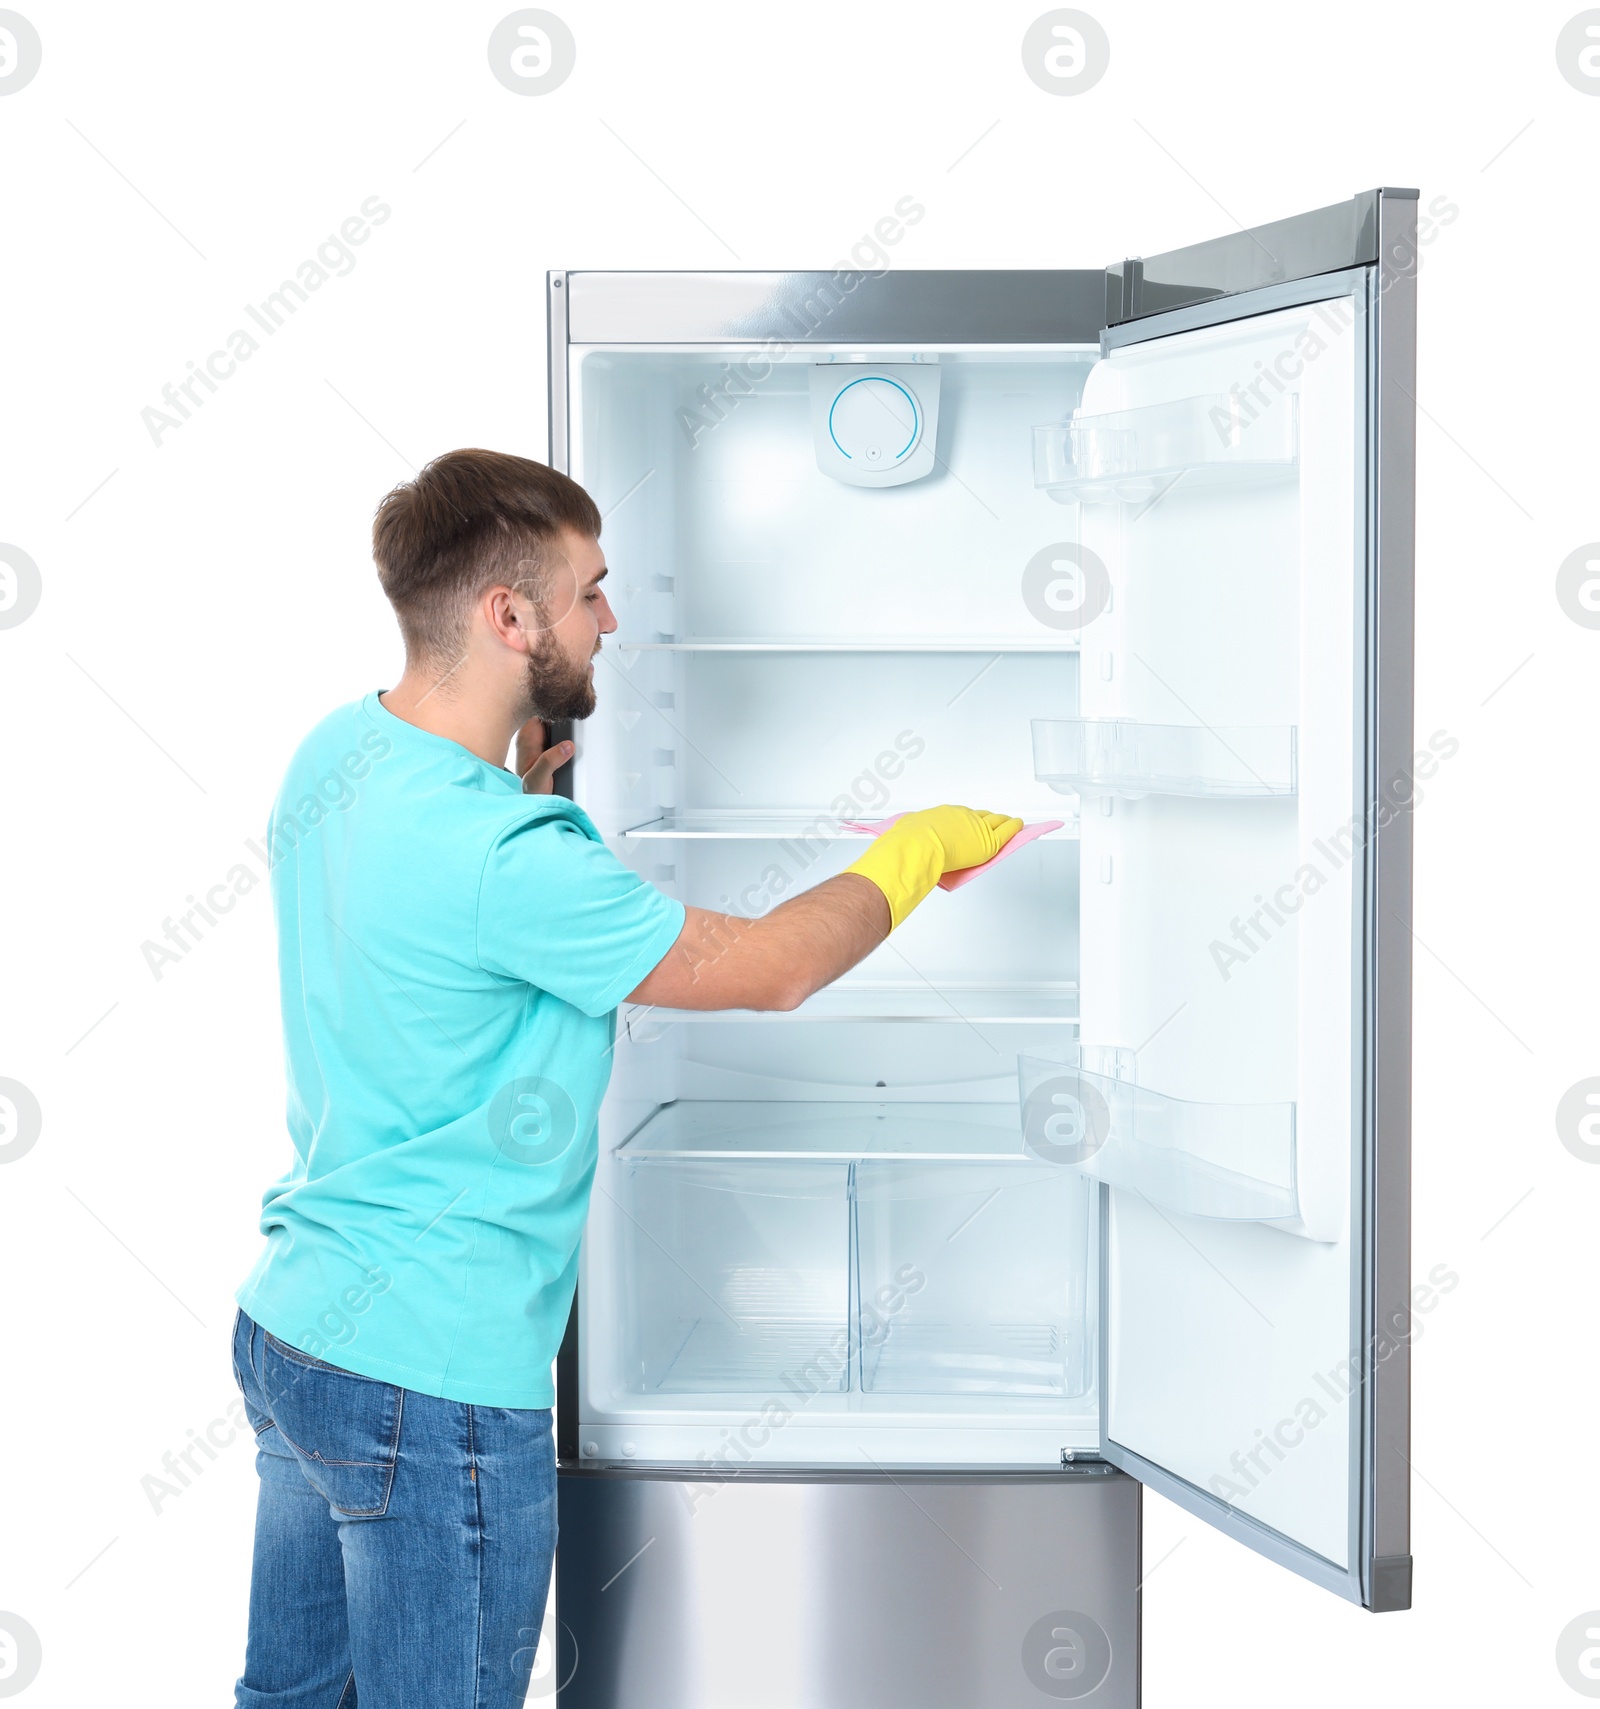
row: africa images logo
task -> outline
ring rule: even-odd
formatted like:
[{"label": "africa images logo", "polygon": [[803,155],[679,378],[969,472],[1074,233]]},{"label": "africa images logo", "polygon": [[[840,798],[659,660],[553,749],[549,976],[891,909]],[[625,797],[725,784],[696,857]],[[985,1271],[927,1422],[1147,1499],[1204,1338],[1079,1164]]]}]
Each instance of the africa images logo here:
[{"label": "africa images logo", "polygon": [[1059,630],[1077,630],[1089,624],[1111,605],[1111,578],[1103,561],[1091,550],[1072,542],[1056,542],[1039,549],[1025,565],[1021,585],[1023,602],[1030,614],[1040,623]]},{"label": "africa images logo", "polygon": [[42,45],[38,33],[29,20],[14,11],[0,9],[0,96],[16,93],[32,82],[42,64]]},{"label": "africa images logo", "polygon": [[1098,1689],[1109,1672],[1113,1655],[1109,1637],[1097,1621],[1079,1610],[1062,1610],[1043,1616],[1030,1627],[1023,1640],[1021,1656],[1024,1670],[1031,1683],[1044,1695],[1065,1700],[1085,1697]]},{"label": "africa images logo", "polygon": [[42,579],[35,561],[19,548],[9,544],[0,544],[0,630],[18,627],[30,617],[37,607],[42,593]]},{"label": "africa images logo", "polygon": [[42,1658],[42,1646],[37,1632],[30,1623],[15,1613],[0,1611],[0,1698],[17,1695],[26,1689],[38,1674]]},{"label": "africa images logo", "polygon": [[28,1087],[11,1078],[0,1078],[0,1164],[17,1161],[33,1148],[42,1130],[42,1111],[37,1099]]},{"label": "africa images logo", "polygon": [[538,9],[525,9],[509,14],[492,30],[488,44],[488,61],[492,74],[505,88],[518,95],[532,96],[550,93],[566,81],[576,64],[576,42],[565,22],[553,13]]},{"label": "africa images logo", "polygon": [[1045,1079],[1028,1094],[1024,1102],[1022,1118],[1025,1145],[1035,1155],[1048,1162],[1064,1165],[1081,1164],[1099,1150],[1110,1134],[1112,1113],[1106,1099],[1085,1075],[1066,1073]]},{"label": "africa images logo", "polygon": [[577,1131],[577,1112],[571,1098],[563,1088],[545,1077],[533,1076],[515,1079],[501,1088],[490,1103],[487,1125],[497,1149],[511,1162],[534,1168],[557,1160],[565,1154]]}]

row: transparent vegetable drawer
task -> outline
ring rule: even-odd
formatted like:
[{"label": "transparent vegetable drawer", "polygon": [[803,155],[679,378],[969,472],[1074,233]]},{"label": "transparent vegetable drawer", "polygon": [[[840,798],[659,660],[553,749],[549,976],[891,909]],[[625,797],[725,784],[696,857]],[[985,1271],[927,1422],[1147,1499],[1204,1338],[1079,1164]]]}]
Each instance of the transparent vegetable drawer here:
[{"label": "transparent vegetable drawer", "polygon": [[860,1386],[866,1393],[919,1395],[1080,1396],[1089,1386],[1085,1308],[1089,1188],[1082,1176],[1024,1153],[1014,1120],[991,1162],[860,1161],[855,1171]]},{"label": "transparent vegetable drawer", "polygon": [[1086,1391],[1085,1315],[1089,1190],[1081,1175],[1027,1153],[1012,1103],[733,1102],[686,1100],[663,1107],[617,1153],[625,1279],[624,1382],[633,1393],[772,1396],[850,1392],[920,1395],[1069,1396]]},{"label": "transparent vegetable drawer", "polygon": [[849,1387],[848,1164],[821,1167],[751,1160],[734,1176],[715,1163],[641,1160],[627,1167],[625,1381],[632,1392],[736,1394],[774,1391],[786,1377],[841,1391]]}]

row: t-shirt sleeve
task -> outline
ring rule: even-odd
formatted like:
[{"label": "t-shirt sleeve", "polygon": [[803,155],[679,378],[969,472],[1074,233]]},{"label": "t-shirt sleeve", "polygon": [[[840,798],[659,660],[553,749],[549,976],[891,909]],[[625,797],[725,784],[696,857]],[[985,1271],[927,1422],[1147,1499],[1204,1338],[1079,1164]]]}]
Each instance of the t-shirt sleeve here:
[{"label": "t-shirt sleeve", "polygon": [[486,858],[478,901],[477,942],[480,966],[488,972],[536,985],[594,1017],[610,1012],[661,961],[681,933],[686,909],[623,865],[609,849],[567,818],[545,817],[526,820],[500,834]]}]

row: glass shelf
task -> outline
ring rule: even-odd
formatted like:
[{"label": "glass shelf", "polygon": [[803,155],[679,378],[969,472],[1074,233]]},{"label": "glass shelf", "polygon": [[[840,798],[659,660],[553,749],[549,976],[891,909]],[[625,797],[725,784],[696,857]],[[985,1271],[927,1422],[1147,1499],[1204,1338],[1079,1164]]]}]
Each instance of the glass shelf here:
[{"label": "glass shelf", "polygon": [[971,1161],[1037,1168],[1040,1158],[1025,1149],[1014,1104],[998,1103],[823,1101],[812,1102],[684,1100],[662,1106],[616,1153],[624,1163],[695,1161],[844,1162],[867,1158],[892,1158],[905,1161]]},{"label": "glass shelf", "polygon": [[618,833],[623,839],[650,840],[722,839],[727,840],[779,840],[794,837],[810,842],[826,841],[859,842],[862,834],[844,829],[840,821],[825,808],[810,809],[776,808],[687,808],[670,810]]},{"label": "glass shelf", "polygon": [[[661,840],[721,839],[766,841],[800,837],[806,841],[863,842],[866,834],[845,829],[841,821],[827,808],[805,809],[777,807],[771,808],[677,808],[617,833],[622,839]],[[1038,838],[1041,843],[1077,839],[1076,825],[1069,825]],[[863,808],[861,813],[870,816],[874,810]]]},{"label": "glass shelf", "polygon": [[1188,726],[1146,723],[1125,719],[1032,720],[1035,776],[1059,793],[1093,797],[1107,795],[1136,799],[1151,794],[1200,798],[1257,798],[1294,796],[1297,786],[1295,726]]},{"label": "glass shelf", "polygon": [[1068,421],[1033,428],[1034,483],[1062,503],[1146,503],[1171,487],[1193,488],[1261,483],[1291,477],[1297,470],[1297,397],[1291,392],[1263,406],[1237,392],[1209,394],[1098,415],[1078,415]]},{"label": "glass shelf", "polygon": [[1217,1104],[1182,1101],[1121,1078],[1046,1059],[1019,1056],[1022,1126],[1031,1152],[1182,1214],[1217,1220],[1274,1222],[1298,1218],[1294,1103]]},{"label": "glass shelf", "polygon": [[896,636],[876,638],[660,638],[650,641],[624,641],[613,643],[619,652],[671,651],[677,652],[898,653],[984,654],[995,653],[1077,653],[1079,641],[1058,636],[930,637]]},{"label": "glass shelf", "polygon": [[1012,1024],[1075,1022],[1078,1015],[1078,987],[1071,981],[1012,986],[981,984],[836,984],[818,992],[793,1011],[767,1012],[744,1010],[690,1011],[634,1005],[624,1008],[622,1019],[630,1033],[677,1023],[913,1022],[917,1023]]}]

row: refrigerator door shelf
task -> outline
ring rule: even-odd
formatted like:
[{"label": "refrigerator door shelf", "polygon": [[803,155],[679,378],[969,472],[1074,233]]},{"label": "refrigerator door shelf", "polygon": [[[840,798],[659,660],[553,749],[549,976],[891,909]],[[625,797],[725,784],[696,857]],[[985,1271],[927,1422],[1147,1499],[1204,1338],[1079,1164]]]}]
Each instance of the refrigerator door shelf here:
[{"label": "refrigerator door shelf", "polygon": [[1195,1102],[1169,1097],[1133,1081],[1024,1055],[1018,1059],[1024,1138],[1030,1151],[1183,1215],[1232,1222],[1291,1223],[1301,1216],[1296,1171],[1294,1103],[1230,1104]]},{"label": "refrigerator door shelf", "polygon": [[1297,732],[1295,726],[1189,726],[1139,722],[1128,718],[1032,720],[1035,776],[1059,793],[1137,799],[1150,794],[1199,798],[1250,799],[1294,796],[1297,783]]},{"label": "refrigerator door shelf", "polygon": [[1060,981],[1014,986],[941,982],[936,988],[927,984],[852,984],[844,981],[819,991],[794,1010],[765,1012],[746,1010],[692,1011],[633,1006],[624,1009],[621,1020],[632,1036],[636,1030],[686,1023],[904,1022],[950,1024],[988,1024],[1075,1023],[1079,1006],[1076,982]]},{"label": "refrigerator door shelf", "polygon": [[1298,466],[1297,400],[1293,392],[1261,402],[1236,385],[1231,392],[1202,395],[1096,415],[1075,414],[1070,421],[1033,427],[1034,483],[1063,504],[1144,504],[1181,483],[1182,490],[1244,485],[1293,478]]}]

